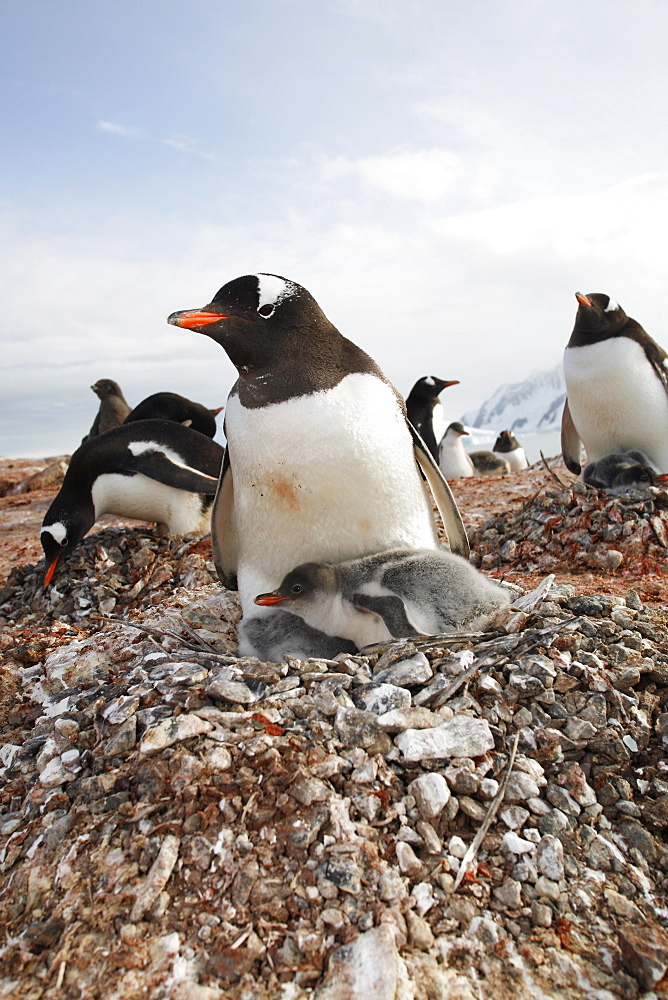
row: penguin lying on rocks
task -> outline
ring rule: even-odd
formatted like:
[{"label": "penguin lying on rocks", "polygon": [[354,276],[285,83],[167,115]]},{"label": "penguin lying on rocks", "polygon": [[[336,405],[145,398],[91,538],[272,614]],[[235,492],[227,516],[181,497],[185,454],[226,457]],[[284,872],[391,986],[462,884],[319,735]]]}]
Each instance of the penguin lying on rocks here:
[{"label": "penguin lying on rocks", "polygon": [[148,396],[129,412],[124,421],[126,423],[148,419],[165,419],[180,423],[206,435],[211,438],[215,437],[217,426],[215,418],[224,408],[211,409],[178,394],[170,392],[160,392]]},{"label": "penguin lying on rocks", "polygon": [[510,466],[504,456],[497,455],[489,451],[466,452],[461,438],[469,434],[460,422],[453,422],[448,427],[440,445],[439,456],[439,465],[443,474],[447,479],[477,476],[489,476],[502,475],[510,472]]},{"label": "penguin lying on rocks", "polygon": [[393,548],[437,548],[439,544],[431,500],[420,472],[421,468],[440,509],[451,548],[467,556],[468,542],[457,506],[426,445],[407,421],[404,401],[373,360],[336,330],[307,290],[294,281],[277,275],[260,273],[242,276],[225,284],[204,308],[173,313],[170,324],[203,332],[222,346],[240,374],[226,403],[225,430],[228,445],[212,518],[212,548],[219,577],[226,586],[238,586],[243,613],[239,634],[239,654],[278,657],[282,647],[304,658],[341,649],[329,637],[296,617],[270,606],[256,606],[254,596],[269,590],[297,564],[313,560],[337,562]]},{"label": "penguin lying on rocks", "polygon": [[438,462],[438,445],[443,436],[446,427],[443,412],[443,408],[439,395],[444,388],[459,384],[457,380],[446,381],[434,376],[424,376],[417,381],[406,399],[406,406],[408,419],[428,447],[434,459]]},{"label": "penguin lying on rocks", "polygon": [[100,399],[99,409],[89,432],[83,439],[82,443],[108,431],[120,425],[131,411],[118,384],[110,379],[99,379],[90,387]]},{"label": "penguin lying on rocks", "polygon": [[169,532],[177,534],[206,533],[210,532],[210,514],[224,452],[223,448],[208,437],[180,424],[162,420],[147,420],[122,425],[81,445],[73,454],[62,485],[44,517],[40,536],[45,555],[45,587],[50,583],[60,558],[70,553],[103,513],[164,524]]},{"label": "penguin lying on rocks", "polygon": [[645,455],[640,450],[608,455],[594,462],[589,462],[583,470],[582,478],[585,483],[613,494],[619,494],[632,489],[642,490],[654,485],[668,483],[668,475],[657,475],[649,464]]},{"label": "penguin lying on rocks", "polygon": [[397,550],[375,554],[337,564],[306,563],[289,572],[275,591],[256,596],[255,603],[264,606],[280,605],[324,633],[354,643],[357,649],[392,638],[481,630],[500,619],[510,603],[509,593],[485,577],[467,561],[445,550]]},{"label": "penguin lying on rocks", "polygon": [[508,464],[512,472],[518,472],[528,468],[528,463],[525,451],[516,438],[510,430],[504,430],[499,434],[493,447],[493,452],[503,458]]},{"label": "penguin lying on rocks", "polygon": [[638,449],[655,472],[668,473],[668,358],[665,351],[607,294],[577,292],[578,307],[574,328],[564,354],[564,372],[567,396],[562,417],[562,451],[565,463],[576,476],[581,472],[581,448],[583,444],[589,462],[597,462],[607,456]]}]

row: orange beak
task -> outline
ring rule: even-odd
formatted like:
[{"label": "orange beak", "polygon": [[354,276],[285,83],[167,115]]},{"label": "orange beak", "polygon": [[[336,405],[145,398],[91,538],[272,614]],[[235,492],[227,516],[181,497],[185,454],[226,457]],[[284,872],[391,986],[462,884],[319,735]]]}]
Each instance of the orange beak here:
[{"label": "orange beak", "polygon": [[57,556],[47,569],[44,576],[43,587],[46,588],[50,583],[52,579],[56,569],[59,557]]},{"label": "orange beak", "polygon": [[254,603],[263,606],[271,606],[276,605],[292,598],[286,595],[281,595],[274,593],[260,594],[254,599]]},{"label": "orange beak", "polygon": [[167,323],[183,328],[197,330],[211,324],[230,317],[226,314],[222,314],[204,310],[192,310],[172,313],[168,318]]},{"label": "orange beak", "polygon": [[583,293],[576,292],[575,294],[578,302],[582,305],[589,307],[593,305],[592,301]]}]

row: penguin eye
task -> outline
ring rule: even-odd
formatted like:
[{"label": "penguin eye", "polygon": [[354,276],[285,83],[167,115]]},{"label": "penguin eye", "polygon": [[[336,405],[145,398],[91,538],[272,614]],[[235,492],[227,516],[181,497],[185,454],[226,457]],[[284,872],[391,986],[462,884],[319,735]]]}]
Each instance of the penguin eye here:
[{"label": "penguin eye", "polygon": [[302,593],[303,591],[303,586],[300,584],[295,584],[292,588],[292,594],[294,595],[298,595]]},{"label": "penguin eye", "polygon": [[266,303],[261,306],[257,310],[259,315],[263,318],[268,319],[274,314],[275,310],[275,304]]},{"label": "penguin eye", "polygon": [[61,548],[62,547],[66,547],[68,543],[68,539],[65,535],[60,541]]}]

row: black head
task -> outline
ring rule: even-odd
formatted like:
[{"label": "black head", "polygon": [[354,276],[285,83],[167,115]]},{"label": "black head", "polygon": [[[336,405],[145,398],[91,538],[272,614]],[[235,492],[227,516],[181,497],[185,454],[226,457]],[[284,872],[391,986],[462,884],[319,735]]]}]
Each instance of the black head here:
[{"label": "black head", "polygon": [[209,304],[198,310],[189,310],[173,313],[167,318],[170,324],[200,331],[218,342],[226,351],[240,372],[261,368],[271,361],[285,340],[285,336],[299,325],[327,322],[315,300],[302,286],[281,276],[260,273],[236,278],[219,289]]},{"label": "black head", "polygon": [[99,379],[90,387],[100,399],[107,398],[111,396],[118,396],[123,398],[123,395],[118,383],[110,379]]},{"label": "black head", "polygon": [[45,574],[43,583],[45,587],[51,582],[59,560],[68,555],[83,538],[95,521],[93,506],[77,507],[63,504],[60,493],[54,500],[45,516],[40,533],[40,540],[45,556]]},{"label": "black head", "polygon": [[410,395],[418,396],[422,398],[436,398],[444,388],[459,384],[458,380],[443,380],[435,376],[426,376],[419,379],[412,388]]},{"label": "black head", "polygon": [[286,602],[294,602],[301,604],[317,595],[318,591],[325,587],[331,574],[331,567],[321,563],[304,563],[286,575],[279,587],[273,592],[259,595],[254,599],[254,603],[264,606],[271,606]]},{"label": "black head", "polygon": [[629,318],[619,304],[605,293],[585,293],[576,292],[578,307],[573,332],[568,346],[576,346],[595,342],[620,334],[629,323]]},{"label": "black head", "polygon": [[509,452],[518,448],[519,447],[519,443],[510,430],[504,430],[498,436],[493,448],[493,451],[502,453]]}]

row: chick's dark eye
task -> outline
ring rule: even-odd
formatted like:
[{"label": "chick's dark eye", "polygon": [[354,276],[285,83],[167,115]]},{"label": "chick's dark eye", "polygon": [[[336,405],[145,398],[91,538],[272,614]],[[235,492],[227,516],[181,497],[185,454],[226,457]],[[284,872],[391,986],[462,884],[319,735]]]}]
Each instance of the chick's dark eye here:
[{"label": "chick's dark eye", "polygon": [[258,308],[258,314],[264,318],[270,318],[275,311],[275,306],[271,304],[266,303]]},{"label": "chick's dark eye", "polygon": [[296,595],[301,594],[303,589],[302,585],[296,584],[292,587],[292,593]]}]

